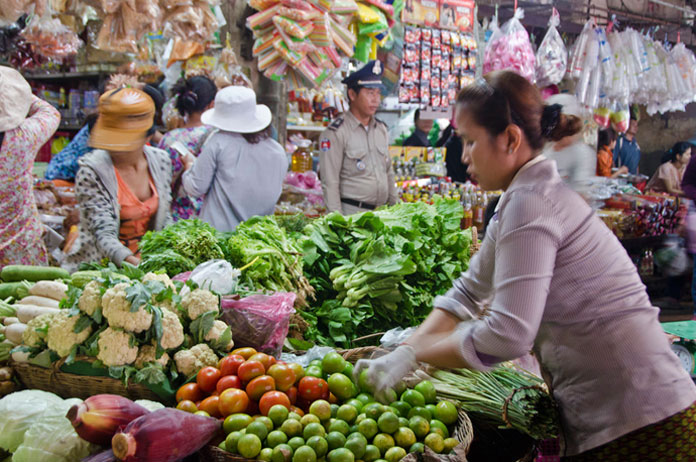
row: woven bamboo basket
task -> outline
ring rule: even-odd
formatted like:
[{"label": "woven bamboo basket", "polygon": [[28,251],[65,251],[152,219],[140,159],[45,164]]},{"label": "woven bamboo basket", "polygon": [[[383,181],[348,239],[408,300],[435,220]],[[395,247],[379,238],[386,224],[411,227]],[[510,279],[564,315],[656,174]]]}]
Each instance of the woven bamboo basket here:
[{"label": "woven bamboo basket", "polygon": [[[26,363],[10,362],[16,375],[25,387],[32,389],[37,389],[54,393],[64,398],[77,398],[84,399],[97,394],[114,394],[127,397],[133,400],[144,399],[155,401],[161,401],[160,397],[145,386],[135,383],[129,383],[127,387],[122,381],[108,377],[79,375],[63,372],[59,369],[64,364],[64,358],[52,364],[52,368],[46,368]],[[89,357],[78,357],[77,360],[89,361]]]}]

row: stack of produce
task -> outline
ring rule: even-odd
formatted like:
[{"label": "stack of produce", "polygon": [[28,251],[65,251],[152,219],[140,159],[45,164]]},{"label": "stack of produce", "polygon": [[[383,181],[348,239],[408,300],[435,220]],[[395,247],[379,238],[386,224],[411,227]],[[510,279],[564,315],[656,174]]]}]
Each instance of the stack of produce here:
[{"label": "stack of produce", "polygon": [[305,338],[327,345],[349,345],[357,337],[391,329],[395,326],[414,326],[420,324],[431,310],[434,297],[447,291],[452,283],[468,265],[472,232],[459,229],[464,212],[460,203],[454,200],[436,199],[433,205],[422,203],[404,203],[380,210],[346,217],[333,213],[308,225],[302,243],[307,273],[316,291],[317,302],[300,313],[310,325]]},{"label": "stack of produce", "polygon": [[222,358],[219,368],[205,368],[198,373],[197,382],[184,385],[177,394],[178,408],[190,412],[224,418],[223,428],[227,436],[218,447],[245,458],[279,462],[327,460],[331,462],[375,461],[381,459],[391,462],[398,462],[410,452],[423,452],[426,445],[437,453],[449,453],[459,442],[449,435],[458,418],[458,411],[452,403],[445,401],[437,402],[435,389],[431,383],[423,381],[414,388],[402,390],[399,401],[394,391],[388,405],[375,402],[364,374],[356,384],[351,380],[353,369],[337,352],[328,353],[322,360],[315,360],[305,370],[298,364],[272,363],[273,359],[249,349]]}]

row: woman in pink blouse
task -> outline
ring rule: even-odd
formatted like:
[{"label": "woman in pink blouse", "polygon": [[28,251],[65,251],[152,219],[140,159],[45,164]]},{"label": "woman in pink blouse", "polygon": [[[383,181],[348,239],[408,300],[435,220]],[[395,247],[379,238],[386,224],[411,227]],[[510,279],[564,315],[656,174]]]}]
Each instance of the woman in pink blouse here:
[{"label": "woman in pink blouse", "polygon": [[457,127],[463,139],[463,156],[469,172],[484,190],[505,190],[479,250],[448,293],[435,299],[433,311],[412,337],[393,352],[376,360],[361,360],[354,369],[357,375],[364,369],[379,391],[394,386],[421,361],[445,368],[468,368],[485,370],[533,351],[540,365],[543,376],[560,409],[562,460],[570,462],[696,460],[696,387],[674,353],[658,321],[658,310],[652,306],[636,269],[617,239],[580,196],[564,185],[553,162],[539,155],[545,140],[561,139],[579,128],[573,119],[561,113],[558,105],[545,106],[537,89],[522,77],[508,70],[490,73],[460,92],[457,102]]},{"label": "woman in pink blouse", "polygon": [[681,185],[685,170],[691,158],[691,144],[684,142],[678,142],[669,150],[663,158],[663,162],[648,183],[645,189],[657,192],[661,192],[676,196],[684,196],[684,192]]},{"label": "woman in pink blouse", "polygon": [[38,149],[49,140],[60,124],[60,114],[51,105],[32,95],[31,88],[19,72],[8,67],[0,66],[0,157],[2,161],[0,165],[0,267],[11,264],[47,265],[47,255],[43,240],[43,231],[33,193],[33,181],[32,170]]}]

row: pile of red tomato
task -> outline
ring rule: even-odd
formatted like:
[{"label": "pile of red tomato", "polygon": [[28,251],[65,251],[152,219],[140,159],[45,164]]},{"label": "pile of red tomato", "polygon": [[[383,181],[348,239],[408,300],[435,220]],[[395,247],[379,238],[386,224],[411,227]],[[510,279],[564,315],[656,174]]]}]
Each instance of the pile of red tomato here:
[{"label": "pile of red tomato", "polygon": [[176,394],[177,408],[189,412],[203,412],[213,417],[222,418],[232,414],[241,413],[252,415],[267,415],[270,408],[278,403],[303,416],[312,402],[321,399],[337,403],[336,397],[330,393],[328,383],[319,377],[305,376],[305,370],[298,363],[285,363],[252,348],[241,348],[231,352],[220,360],[217,367],[205,367],[198,372],[195,382],[188,383],[180,387]]}]

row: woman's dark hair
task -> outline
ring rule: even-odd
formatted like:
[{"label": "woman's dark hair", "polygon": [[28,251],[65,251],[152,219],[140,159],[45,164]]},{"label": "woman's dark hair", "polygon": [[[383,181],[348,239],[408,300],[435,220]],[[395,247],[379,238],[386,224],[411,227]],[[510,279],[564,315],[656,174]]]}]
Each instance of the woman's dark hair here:
[{"label": "woman's dark hair", "polygon": [[583,123],[578,117],[562,114],[562,109],[560,105],[545,106],[538,90],[522,76],[511,71],[496,71],[487,74],[481,79],[461,90],[457,98],[457,103],[464,106],[473,116],[476,123],[484,127],[491,136],[497,136],[511,124],[517,125],[523,131],[531,148],[537,151],[543,147],[545,140],[557,141],[580,132]]},{"label": "woman's dark hair", "polygon": [[678,142],[664,154],[661,159],[661,164],[668,162],[674,162],[677,160],[677,156],[681,156],[688,150],[692,148],[692,144],[685,142]]},{"label": "woman's dark hair", "polygon": [[414,123],[417,123],[420,119],[420,108],[419,108],[415,110],[414,115]]},{"label": "woman's dark hair", "polygon": [[616,141],[616,134],[613,129],[609,128],[598,131],[598,148],[606,147],[610,146],[612,142]]},{"label": "woman's dark hair", "polygon": [[177,96],[176,108],[183,117],[195,113],[203,112],[214,99],[217,92],[217,88],[214,82],[206,76],[195,76],[188,79],[180,79],[172,89],[172,94]]},{"label": "woman's dark hair", "polygon": [[242,135],[247,142],[251,144],[256,144],[270,137],[271,135],[271,125],[265,128],[260,131],[253,133],[246,133]]}]

